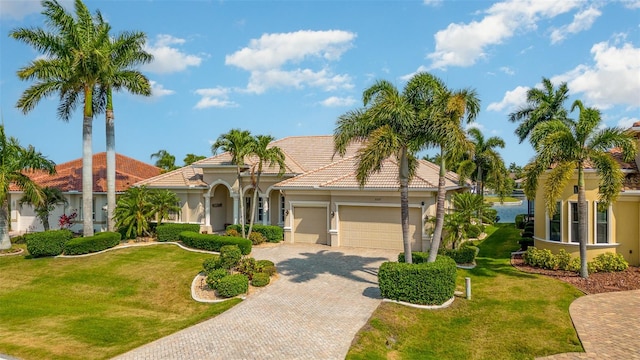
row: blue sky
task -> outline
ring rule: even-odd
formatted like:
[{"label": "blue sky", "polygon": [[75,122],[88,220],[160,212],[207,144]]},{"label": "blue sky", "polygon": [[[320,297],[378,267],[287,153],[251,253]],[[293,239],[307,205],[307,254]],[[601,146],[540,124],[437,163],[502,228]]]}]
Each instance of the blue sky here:
[{"label": "blue sky", "polygon": [[[338,116],[361,105],[362,91],[379,79],[386,79],[401,88],[412,74],[426,70],[441,78],[451,89],[476,88],[483,105],[476,124],[486,136],[500,136],[508,144],[501,152],[506,163],[526,164],[534,154],[529,144],[519,144],[514,132],[516,125],[507,120],[508,114],[523,104],[527,89],[539,85],[543,76],[568,83],[571,95],[568,107],[575,98],[600,109],[605,125],[628,127],[640,118],[640,1],[435,1],[203,1],[152,0],[146,1],[84,1],[92,12],[99,9],[112,26],[114,33],[130,30],[144,31],[148,36],[147,49],[156,60],[141,69],[153,83],[153,97],[147,98],[121,93],[114,98],[117,152],[150,163],[150,155],[162,148],[175,155],[179,166],[186,153],[211,156],[210,145],[221,134],[233,128],[249,129],[253,134],[269,134],[275,137],[332,134]],[[56,118],[57,97],[46,99],[26,116],[14,107],[19,95],[31,84],[19,80],[14,73],[40,54],[7,36],[16,27],[45,27],[39,1],[0,0],[0,107],[7,134],[18,138],[22,145],[31,144],[57,163],[82,157],[81,112],[77,112],[67,124]],[[93,152],[105,151],[104,114],[93,120]],[[72,10],[72,1],[62,0],[65,6]]]}]

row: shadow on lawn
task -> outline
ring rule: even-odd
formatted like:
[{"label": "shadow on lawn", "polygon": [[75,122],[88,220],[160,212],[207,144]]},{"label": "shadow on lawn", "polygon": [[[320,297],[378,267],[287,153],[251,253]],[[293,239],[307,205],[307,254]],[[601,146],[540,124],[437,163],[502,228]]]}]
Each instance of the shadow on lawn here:
[{"label": "shadow on lawn", "polygon": [[377,281],[368,280],[368,278],[376,279],[379,266],[383,261],[388,261],[388,259],[383,257],[368,257],[353,255],[346,255],[340,252],[322,250],[315,252],[310,252],[300,253],[304,258],[292,258],[276,263],[278,272],[286,276],[291,276],[291,281],[297,283],[305,282],[315,278],[321,274],[329,274],[346,278],[356,281],[373,284],[377,286]]}]

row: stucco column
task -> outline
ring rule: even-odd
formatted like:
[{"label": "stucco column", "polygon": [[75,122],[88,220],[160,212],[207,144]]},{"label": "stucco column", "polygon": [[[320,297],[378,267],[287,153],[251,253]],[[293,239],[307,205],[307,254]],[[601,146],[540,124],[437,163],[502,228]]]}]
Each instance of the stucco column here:
[{"label": "stucco column", "polygon": [[262,201],[263,214],[262,219],[262,224],[264,225],[269,225],[270,215],[269,196],[267,195],[261,194],[260,197]]},{"label": "stucco column", "polygon": [[210,193],[207,192],[207,193],[203,195],[204,199],[205,220],[205,224],[200,226],[200,232],[203,233],[211,233],[213,232],[211,224],[210,225],[211,212]]},{"label": "stucco column", "polygon": [[233,199],[233,223],[235,224],[239,224],[239,217],[238,219],[239,213],[239,201],[240,195],[237,193],[232,193],[231,195]]}]

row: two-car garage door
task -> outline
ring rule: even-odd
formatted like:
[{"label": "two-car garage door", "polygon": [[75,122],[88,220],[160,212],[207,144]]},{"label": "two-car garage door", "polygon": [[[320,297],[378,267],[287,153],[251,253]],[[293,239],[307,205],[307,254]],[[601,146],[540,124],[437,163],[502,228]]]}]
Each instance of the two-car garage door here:
[{"label": "two-car garage door", "polygon": [[[338,211],[340,221],[339,226],[340,242],[341,246],[345,246],[386,249],[399,250],[403,250],[400,207],[358,206],[340,206]],[[419,208],[409,208],[409,233],[412,251],[421,251],[421,212]]]}]

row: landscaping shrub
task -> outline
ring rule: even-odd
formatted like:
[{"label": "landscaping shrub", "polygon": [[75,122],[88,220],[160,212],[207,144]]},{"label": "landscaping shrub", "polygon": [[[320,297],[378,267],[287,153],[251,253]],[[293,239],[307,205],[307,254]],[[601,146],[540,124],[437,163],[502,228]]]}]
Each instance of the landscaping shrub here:
[{"label": "landscaping shrub", "polygon": [[188,231],[184,231],[179,234],[179,239],[187,246],[194,248],[211,251],[220,251],[220,248],[225,245],[236,245],[240,248],[241,252],[245,255],[251,252],[252,245],[250,240],[241,238],[211,234],[200,234],[196,232]]},{"label": "landscaping shrub", "polygon": [[[284,235],[283,230],[280,226],[270,225],[254,224],[252,230],[252,234],[254,231],[262,234],[266,238],[268,242],[279,242],[283,240]],[[239,234],[241,233],[241,224],[235,224],[233,225],[229,225],[226,229],[227,231],[234,230]],[[245,225],[245,233],[247,233],[249,229],[249,225]]]},{"label": "landscaping shrub", "polygon": [[260,272],[266,273],[270,276],[273,276],[277,271],[276,266],[272,265],[267,265],[260,268]]},{"label": "landscaping shrub", "polygon": [[259,272],[254,274],[252,279],[251,280],[251,285],[257,287],[262,287],[268,285],[270,282],[270,275],[266,273],[262,272]]},{"label": "landscaping shrub", "polygon": [[102,232],[93,236],[85,237],[80,237],[69,240],[64,247],[64,253],[67,255],[78,255],[97,252],[113,247],[119,244],[121,239],[121,234],[118,232]]},{"label": "landscaping shrub", "polygon": [[[628,268],[628,263],[621,254],[608,252],[596,256],[592,262],[593,264],[594,270],[593,272],[613,272],[622,271]],[[589,271],[591,272],[591,268]]]},{"label": "landscaping shrub", "polygon": [[12,238],[11,237],[11,242],[14,244],[25,244],[26,242],[26,235],[19,235]]},{"label": "landscaping shrub", "polygon": [[259,272],[257,268],[256,260],[254,258],[250,257],[243,257],[238,263],[235,267],[236,271],[245,275],[251,280],[253,277],[254,273],[255,273]]},{"label": "landscaping shrub", "polygon": [[[498,211],[495,209],[493,208],[483,209],[483,217],[487,218],[486,219],[491,221],[491,223],[495,223],[499,222],[500,218],[498,215]],[[484,229],[481,230],[484,231]]]},{"label": "landscaping shrub", "polygon": [[[462,246],[458,249],[451,249],[439,248],[438,254],[450,257],[458,264],[469,264],[474,262],[477,251],[477,247],[470,245],[465,245],[467,246]],[[425,263],[427,261],[429,254],[428,252],[412,252],[412,260],[414,264]],[[398,262],[404,263],[405,259],[404,253],[400,253],[398,256]]]},{"label": "landscaping shrub", "polygon": [[429,263],[409,264],[405,263],[385,262],[380,266],[378,274],[378,281],[382,296],[389,299],[408,302],[415,304],[428,305],[438,305],[442,304],[454,296],[456,276],[456,265],[452,258],[442,256],[438,256],[435,262]]},{"label": "landscaping shrub", "polygon": [[228,270],[232,269],[237,266],[242,257],[242,254],[238,246],[234,245],[225,245],[220,248],[220,253],[219,262],[221,267]]},{"label": "landscaping shrub", "polygon": [[483,231],[482,227],[478,225],[470,224],[467,230],[467,236],[470,238],[478,238]]},{"label": "landscaping shrub", "polygon": [[229,275],[229,273],[226,269],[220,268],[211,271],[207,273],[206,282],[210,289],[216,290],[219,283],[221,279]]},{"label": "landscaping shrub", "polygon": [[203,266],[205,273],[208,273],[212,271],[221,267],[219,259],[221,257],[217,255],[213,255],[213,256],[204,260],[203,265]]},{"label": "landscaping shrub", "polygon": [[35,257],[56,256],[62,254],[66,242],[72,239],[72,232],[68,230],[49,230],[42,232],[34,233],[25,235],[27,245],[27,249],[32,256]]},{"label": "landscaping shrub", "polygon": [[248,279],[245,275],[241,274],[234,274],[223,277],[218,283],[216,289],[219,296],[226,298],[233,297],[248,291]]},{"label": "landscaping shrub", "polygon": [[[581,263],[579,257],[572,258],[564,249],[561,249],[558,254],[553,255],[549,249],[541,250],[534,247],[529,247],[524,255],[524,262],[529,265],[546,269],[558,269],[576,272],[580,270]],[[625,270],[628,266],[628,264],[622,255],[609,252],[598,255],[594,260],[587,263],[589,273],[621,271]]]},{"label": "landscaping shrub", "polygon": [[256,263],[257,267],[262,268],[266,267],[267,266],[273,266],[275,265],[272,261],[264,259],[262,260],[257,260]]},{"label": "landscaping shrub", "polygon": [[237,237],[241,237],[241,235],[238,231],[234,229],[229,229],[229,227],[226,231],[226,235],[228,236]]},{"label": "landscaping shrub", "polygon": [[564,250],[565,249],[560,249],[558,253],[554,256],[556,257],[557,268],[563,270],[569,270],[569,268],[571,260],[571,255]]},{"label": "landscaping shrub", "polygon": [[535,247],[529,247],[523,257],[526,264],[536,267],[539,267],[545,269],[558,269],[558,260],[556,256],[548,249],[538,249]]},{"label": "landscaping shrub", "polygon": [[517,229],[524,229],[524,225],[525,225],[524,219],[527,214],[517,214],[515,218],[515,225]]},{"label": "landscaping shrub", "polygon": [[[426,262],[428,258],[429,254],[428,252],[412,252],[412,262],[415,264]],[[398,262],[400,262],[404,263],[405,261],[405,256],[404,252],[403,252],[398,255]]]},{"label": "landscaping shrub", "polygon": [[517,242],[520,244],[521,250],[525,251],[530,247],[534,246],[534,239],[532,238],[523,238]]},{"label": "landscaping shrub", "polygon": [[254,245],[258,245],[264,243],[266,240],[265,236],[262,234],[258,232],[254,231],[252,231],[248,238],[252,243]]},{"label": "landscaping shrub", "polygon": [[274,275],[277,272],[275,264],[272,261],[268,260],[257,260],[256,263],[256,272],[262,272],[266,273],[270,276]]},{"label": "landscaping shrub", "polygon": [[168,223],[164,223],[156,228],[157,238],[159,242],[175,241],[179,241],[179,235],[181,232],[188,231],[198,233],[200,229],[200,224],[188,224]]}]

